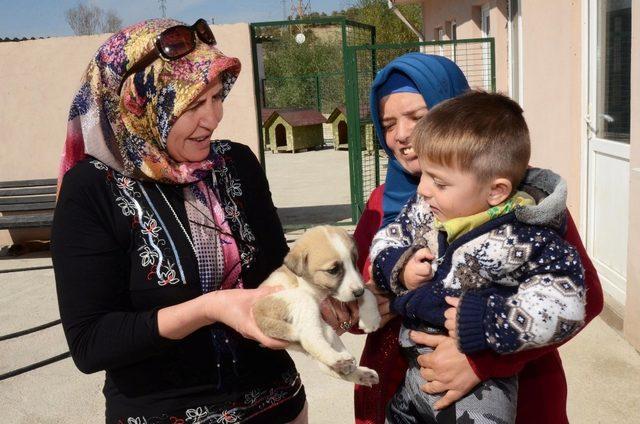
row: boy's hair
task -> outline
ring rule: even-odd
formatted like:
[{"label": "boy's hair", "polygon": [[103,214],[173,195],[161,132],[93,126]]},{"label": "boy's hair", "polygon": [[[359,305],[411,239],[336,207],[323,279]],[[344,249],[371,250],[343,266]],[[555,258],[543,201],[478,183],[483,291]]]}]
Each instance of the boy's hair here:
[{"label": "boy's hair", "polygon": [[515,190],[524,177],[530,157],[530,144],[529,133],[522,109],[516,102],[504,95],[471,90],[462,95],[440,103],[418,122],[411,136],[413,148],[419,157],[427,157],[429,161],[471,173],[483,182],[498,177],[509,178]]}]

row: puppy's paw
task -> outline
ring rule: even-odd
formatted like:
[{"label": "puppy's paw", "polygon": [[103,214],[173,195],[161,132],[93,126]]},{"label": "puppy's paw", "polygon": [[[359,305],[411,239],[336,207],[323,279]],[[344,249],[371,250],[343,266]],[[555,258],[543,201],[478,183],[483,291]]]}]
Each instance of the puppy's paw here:
[{"label": "puppy's paw", "polygon": [[370,333],[375,331],[379,328],[381,320],[381,316],[377,313],[375,314],[371,314],[361,315],[359,321],[359,328],[366,333]]},{"label": "puppy's paw", "polygon": [[336,361],[329,366],[336,372],[343,375],[351,374],[356,368],[355,358],[347,352],[342,352],[337,355]]},{"label": "puppy's paw", "polygon": [[379,378],[378,373],[374,370],[370,369],[366,367],[357,367],[354,372],[354,377],[353,381],[357,384],[369,387],[379,383]]}]

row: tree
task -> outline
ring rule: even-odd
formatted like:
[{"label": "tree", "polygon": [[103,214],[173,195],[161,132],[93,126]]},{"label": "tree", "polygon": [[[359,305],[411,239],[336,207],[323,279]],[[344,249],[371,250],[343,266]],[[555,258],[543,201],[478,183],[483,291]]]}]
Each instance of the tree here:
[{"label": "tree", "polygon": [[78,4],[76,7],[68,9],[65,13],[66,21],[76,35],[89,35],[104,32],[116,32],[122,27],[122,21],[115,11],[110,10],[106,12],[98,6],[92,5]]},{"label": "tree", "polygon": [[304,31],[306,41],[302,44],[298,44],[295,40],[295,32],[283,32],[275,42],[263,44],[265,73],[267,77],[264,81],[264,93],[266,100],[266,107],[273,108],[316,108],[319,101],[321,112],[330,113],[335,105],[344,104],[341,43],[339,39],[330,39],[322,40],[317,38],[312,29]]},{"label": "tree", "polygon": [[[329,113],[336,105],[345,104],[342,47],[340,27],[333,25],[313,25],[293,25],[278,27],[268,27],[261,29],[259,36],[271,41],[263,42],[265,80],[263,82],[263,92],[265,99],[265,107],[272,108],[299,107],[304,108],[315,108],[319,106],[322,113]],[[416,35],[389,9],[385,0],[355,0],[349,8],[340,12],[332,12],[331,16],[343,15],[351,20],[376,26],[376,43],[401,43],[418,41]],[[406,5],[401,8],[402,13],[417,28],[422,28],[420,5]],[[378,51],[375,62],[380,66],[406,51],[416,51],[415,47],[404,49]],[[303,32],[306,41],[302,44],[295,42],[295,34]],[[327,16],[316,12],[311,12],[306,16],[316,18]],[[367,84],[367,78],[359,78],[358,83]],[[360,42],[369,43],[368,33]],[[331,30],[335,36],[330,37]]]},{"label": "tree", "polygon": [[109,10],[104,17],[104,21],[102,27],[102,32],[115,32],[119,31],[122,27],[122,21],[120,17],[113,10]]},{"label": "tree", "polygon": [[159,8],[161,12],[163,18],[167,17],[166,16],[166,0],[158,0]]},{"label": "tree", "polygon": [[76,35],[89,35],[97,33],[101,23],[103,13],[102,9],[94,5],[89,5],[79,4],[74,8],[68,9],[65,13],[67,22]]},{"label": "tree", "polygon": [[[343,12],[348,19],[367,24],[372,25],[376,27],[376,44],[399,43],[409,43],[418,41],[417,36],[397,17],[393,11],[388,8],[388,4],[386,0],[355,0],[352,7]],[[421,11],[421,5],[407,5],[397,6],[405,17],[420,31],[423,27]],[[407,48],[405,49],[386,49],[378,51],[376,59],[377,65],[380,67],[384,66],[390,61],[401,54],[417,50],[414,48]]]},{"label": "tree", "polygon": [[[405,25],[389,8],[386,0],[355,0],[353,6],[342,12],[349,19],[375,26],[376,28],[376,44],[413,42],[418,41],[416,35],[410,30]],[[403,5],[398,7],[403,14],[419,31],[423,27],[420,5]]]}]

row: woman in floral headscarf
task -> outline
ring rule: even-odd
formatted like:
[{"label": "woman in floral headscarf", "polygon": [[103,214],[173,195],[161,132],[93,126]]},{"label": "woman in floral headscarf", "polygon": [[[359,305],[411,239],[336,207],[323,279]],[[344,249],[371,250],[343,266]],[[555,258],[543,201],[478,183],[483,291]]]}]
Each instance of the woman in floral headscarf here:
[{"label": "woman in floral headscarf", "polygon": [[61,186],[53,225],[52,250],[61,318],[73,358],[80,371],[88,373],[105,370],[106,419],[108,423],[145,423],[247,422],[258,423],[306,422],[305,392],[292,360],[282,348],[286,343],[268,338],[259,331],[250,313],[251,304],[271,291],[255,287],[281,264],[287,248],[263,171],[248,147],[227,141],[209,141],[222,116],[222,103],[241,69],[237,59],[224,56],[215,46],[215,39],[204,19],[189,27],[172,20],[153,20],[130,26],[106,40],[90,63],[70,111],[67,137],[61,168]]}]

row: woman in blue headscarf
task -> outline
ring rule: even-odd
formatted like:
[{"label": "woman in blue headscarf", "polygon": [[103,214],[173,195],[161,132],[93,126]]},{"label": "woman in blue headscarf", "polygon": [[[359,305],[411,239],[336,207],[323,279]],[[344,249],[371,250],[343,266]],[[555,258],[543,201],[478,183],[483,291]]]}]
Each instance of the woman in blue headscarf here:
[{"label": "woman in blue headscarf", "polygon": [[[385,183],[372,192],[354,234],[359,250],[359,268],[366,281],[370,278],[368,255],[371,242],[378,229],[392,222],[409,199],[416,191],[421,172],[410,139],[415,123],[437,104],[460,94],[469,89],[465,76],[455,63],[444,57],[417,53],[410,53],[395,59],[378,73],[371,88],[371,116],[381,146],[390,158]],[[568,422],[566,414],[566,381],[557,348],[551,346],[503,356],[485,352],[468,357],[458,351],[455,341],[446,336],[412,332],[414,342],[432,347],[435,351],[418,357],[422,375],[428,382],[422,389],[430,393],[446,393],[436,406],[442,408],[466,395],[481,381],[494,377],[519,376],[517,424],[549,423],[564,424]],[[370,281],[367,286],[376,294],[383,319],[380,330],[368,335],[361,359],[361,365],[377,370],[380,377],[380,383],[372,387],[356,386],[354,407],[357,424],[380,424],[385,422],[385,407],[403,380],[407,365],[396,341],[401,321],[390,314],[388,301]],[[585,268],[585,280],[587,287],[587,322],[602,310],[602,293],[596,272],[585,250],[574,222],[568,213],[568,218],[565,239],[578,250]],[[345,315],[344,308],[335,318],[343,321],[343,330],[358,321]]]}]

